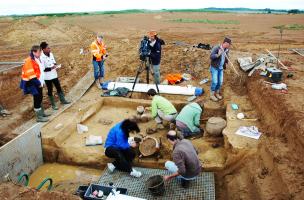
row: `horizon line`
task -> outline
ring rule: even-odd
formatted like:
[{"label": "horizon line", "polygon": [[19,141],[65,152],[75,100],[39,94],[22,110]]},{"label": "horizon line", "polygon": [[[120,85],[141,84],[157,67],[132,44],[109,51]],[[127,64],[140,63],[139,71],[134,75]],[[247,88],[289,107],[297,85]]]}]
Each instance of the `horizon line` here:
[{"label": "horizon line", "polygon": [[[291,10],[297,10],[304,13],[304,9],[299,9],[295,8],[291,9],[281,9],[275,8],[277,9],[267,8],[258,8],[238,7],[229,8],[221,7],[207,7],[205,8],[195,8],[175,9],[164,9],[166,8],[153,10],[154,9],[132,9],[114,10],[110,10],[86,11],[72,12],[74,11],[68,12],[50,12],[42,13],[22,14],[21,14],[0,15],[2,17],[8,17],[37,16],[49,15],[64,14],[74,14],[89,13],[87,14],[102,13],[107,14],[108,11],[110,15],[112,11],[113,12],[117,12],[118,15],[120,13],[118,12],[131,11],[142,11],[153,12],[172,11],[177,11],[175,12],[182,11],[195,11],[204,10],[209,11],[207,10],[209,9],[213,9],[215,10],[209,10],[210,11],[221,11],[223,12],[231,10],[232,12],[229,13],[233,13],[233,10],[237,11],[238,10],[244,9],[250,11],[250,10],[255,11],[282,11],[287,12]],[[216,10],[216,9],[218,9],[220,10]]]}]

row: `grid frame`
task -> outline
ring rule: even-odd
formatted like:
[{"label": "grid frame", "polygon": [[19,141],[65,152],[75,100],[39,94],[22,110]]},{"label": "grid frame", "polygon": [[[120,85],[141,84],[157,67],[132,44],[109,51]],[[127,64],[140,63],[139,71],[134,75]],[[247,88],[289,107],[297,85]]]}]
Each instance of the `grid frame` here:
[{"label": "grid frame", "polygon": [[160,196],[153,196],[149,191],[145,185],[145,183],[149,177],[156,175],[167,175],[169,174],[167,170],[158,169],[144,168],[135,167],[136,171],[137,170],[143,173],[142,177],[138,178],[131,177],[128,173],[123,172],[115,170],[112,174],[106,167],[103,173],[98,182],[98,184],[102,185],[107,186],[112,182],[116,187],[120,187],[128,189],[128,195],[136,197],[143,198],[149,200],[158,200],[169,199],[180,200],[184,199],[191,200],[199,199],[210,200],[215,200],[215,186],[214,173],[210,172],[202,172],[195,180],[191,181],[189,188],[185,189],[181,187],[180,181],[175,178],[165,183],[165,191],[164,195]]}]

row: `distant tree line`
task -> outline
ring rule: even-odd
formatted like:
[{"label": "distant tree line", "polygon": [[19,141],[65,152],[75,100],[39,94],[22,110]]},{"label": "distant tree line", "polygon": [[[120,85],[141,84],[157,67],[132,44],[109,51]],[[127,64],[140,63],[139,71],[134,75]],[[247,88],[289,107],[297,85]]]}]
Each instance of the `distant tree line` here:
[{"label": "distant tree line", "polygon": [[290,9],[292,10],[288,10],[288,14],[297,14],[304,13],[304,11],[300,11],[299,9]]}]

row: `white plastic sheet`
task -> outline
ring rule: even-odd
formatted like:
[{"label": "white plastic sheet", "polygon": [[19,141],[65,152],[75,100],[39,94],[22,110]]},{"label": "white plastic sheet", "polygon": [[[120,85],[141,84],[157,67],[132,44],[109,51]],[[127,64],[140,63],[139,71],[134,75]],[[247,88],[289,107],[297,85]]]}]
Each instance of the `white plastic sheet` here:
[{"label": "white plastic sheet", "polygon": [[[194,86],[189,85],[185,87],[181,86],[169,85],[158,85],[159,91],[160,93],[164,94],[168,94],[187,95],[195,95],[195,91],[197,87],[192,87]],[[127,88],[131,91],[132,91],[133,83],[112,82],[109,82],[107,86],[108,91],[109,90],[113,90],[119,87],[123,87]],[[135,85],[134,92],[146,92],[150,89],[154,89],[157,91],[156,85],[154,84],[146,84],[138,83]]]}]

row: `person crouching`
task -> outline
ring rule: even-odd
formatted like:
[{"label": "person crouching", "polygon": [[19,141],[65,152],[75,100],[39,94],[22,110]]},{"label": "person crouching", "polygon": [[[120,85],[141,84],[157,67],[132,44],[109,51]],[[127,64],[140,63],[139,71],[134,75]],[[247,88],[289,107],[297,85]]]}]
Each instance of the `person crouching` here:
[{"label": "person crouching", "polygon": [[174,122],[177,115],[177,111],[173,104],[170,101],[163,97],[158,95],[154,89],[149,89],[147,93],[148,97],[152,99],[151,106],[152,117],[154,118],[157,124],[157,128],[159,129],[163,129],[164,128],[163,123],[163,121]]},{"label": "person crouching", "polygon": [[112,172],[116,169],[126,172],[130,173],[130,175],[137,178],[141,177],[142,173],[132,168],[132,162],[135,157],[135,153],[131,147],[135,148],[138,144],[134,142],[130,144],[128,143],[129,134],[134,131],[138,133],[140,130],[136,122],[127,119],[117,124],[112,128],[108,134],[104,147],[105,147],[105,155],[110,158],[114,158],[115,159],[113,163],[108,163],[107,165],[109,170]]},{"label": "person crouching", "polygon": [[188,104],[184,107],[182,109],[176,118],[176,128],[180,131],[181,131],[183,135],[185,138],[193,136],[202,135],[204,131],[203,130],[200,126],[200,119],[204,109],[204,106],[203,101],[196,101],[198,102],[193,102]]},{"label": "person crouching", "polygon": [[175,177],[176,177],[181,180],[182,187],[186,188],[190,186],[189,185],[190,181],[195,179],[200,173],[202,168],[202,166],[199,160],[196,149],[194,147],[190,141],[186,139],[180,139],[175,131],[172,130],[167,133],[167,138],[170,144],[173,145],[173,162],[168,160],[165,164],[165,168],[172,174],[164,176],[164,180],[167,181]]}]

